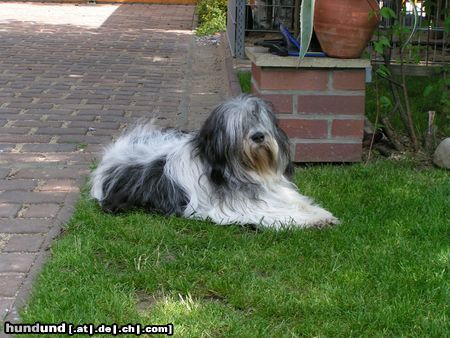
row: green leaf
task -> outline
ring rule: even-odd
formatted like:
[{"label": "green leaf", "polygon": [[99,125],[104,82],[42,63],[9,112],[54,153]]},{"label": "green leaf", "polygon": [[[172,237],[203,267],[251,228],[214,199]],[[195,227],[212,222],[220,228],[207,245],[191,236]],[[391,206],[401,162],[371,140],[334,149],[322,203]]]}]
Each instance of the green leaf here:
[{"label": "green leaf", "polygon": [[378,74],[384,77],[389,77],[391,74],[390,70],[384,65],[382,65],[384,64],[380,65],[376,71]]},{"label": "green leaf", "polygon": [[380,10],[380,15],[384,18],[388,19],[393,18],[394,20],[397,16],[395,12],[390,8],[386,7],[382,7]]},{"label": "green leaf", "polygon": [[379,39],[379,41],[383,46],[388,47],[391,45],[390,42],[390,40],[385,36],[381,36]]},{"label": "green leaf", "polygon": [[426,97],[430,95],[433,90],[433,85],[429,84],[425,87],[423,94],[424,97]]},{"label": "green leaf", "polygon": [[378,41],[376,41],[373,43],[375,51],[380,54],[382,54],[384,50],[384,48],[389,47],[391,46],[390,41],[387,37],[383,36],[380,36]]},{"label": "green leaf", "polygon": [[389,97],[385,96],[380,96],[380,103],[383,108],[387,109],[392,107],[392,102]]},{"label": "green leaf", "polygon": [[378,54],[382,54],[384,49],[382,44],[378,42],[374,42],[373,45],[374,45],[374,49]]},{"label": "green leaf", "polygon": [[313,30],[314,14],[315,0],[303,0],[301,5],[300,16],[300,28],[301,32],[300,39],[300,43],[299,60],[303,59],[307,52],[311,41]]}]

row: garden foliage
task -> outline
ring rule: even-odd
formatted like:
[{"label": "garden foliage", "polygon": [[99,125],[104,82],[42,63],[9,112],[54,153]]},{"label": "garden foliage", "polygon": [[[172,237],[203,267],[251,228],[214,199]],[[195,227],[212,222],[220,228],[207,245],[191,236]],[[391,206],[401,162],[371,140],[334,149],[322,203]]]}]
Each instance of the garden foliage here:
[{"label": "garden foliage", "polygon": [[210,35],[222,31],[226,29],[227,0],[199,0],[197,6],[197,10],[199,21],[199,26],[197,29],[197,35]]}]

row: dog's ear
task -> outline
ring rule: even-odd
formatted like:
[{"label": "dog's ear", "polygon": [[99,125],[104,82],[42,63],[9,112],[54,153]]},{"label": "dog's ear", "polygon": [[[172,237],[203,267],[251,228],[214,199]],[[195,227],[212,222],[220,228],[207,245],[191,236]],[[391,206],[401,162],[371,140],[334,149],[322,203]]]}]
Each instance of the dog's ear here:
[{"label": "dog's ear", "polygon": [[218,186],[222,186],[226,184],[225,173],[225,168],[222,166],[216,165],[216,164],[212,166],[210,172],[210,179],[214,184]]},{"label": "dog's ear", "polygon": [[224,128],[224,122],[220,120],[225,117],[221,114],[222,104],[211,113],[211,114],[205,122],[199,132],[194,141],[196,150],[200,157],[209,168],[209,178],[216,186],[221,186],[226,185],[225,172],[227,161],[226,150],[227,152],[227,147],[225,143],[226,136],[226,131]]},{"label": "dog's ear", "polygon": [[286,166],[283,173],[287,179],[291,179],[295,171],[295,167],[291,159],[290,148],[289,143],[289,139],[284,131],[279,126],[277,122],[275,122],[276,129],[275,136],[279,147],[280,157],[284,160],[282,161]]}]

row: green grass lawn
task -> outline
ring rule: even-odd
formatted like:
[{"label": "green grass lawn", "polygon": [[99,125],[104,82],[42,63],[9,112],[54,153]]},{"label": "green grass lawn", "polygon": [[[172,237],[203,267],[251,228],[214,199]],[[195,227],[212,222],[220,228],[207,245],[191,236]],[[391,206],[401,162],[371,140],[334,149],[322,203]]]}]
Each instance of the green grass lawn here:
[{"label": "green grass lawn", "polygon": [[251,91],[251,73],[248,71],[238,71],[237,74],[241,88],[242,92],[245,93],[250,93]]},{"label": "green grass lawn", "polygon": [[449,177],[446,171],[427,168],[418,168],[408,162],[379,161],[365,167],[361,164],[305,167],[297,170],[296,182],[304,194],[311,196],[341,219],[342,224],[334,228],[314,230],[257,231],[236,226],[219,226],[206,222],[156,216],[137,212],[119,216],[107,215],[85,196],[79,201],[77,209],[64,234],[52,247],[52,257],[43,270],[36,284],[29,304],[22,312],[23,322],[126,323],[160,324],[173,323],[176,336],[193,337],[263,337],[316,336],[325,337],[370,336],[445,337],[450,331],[448,314],[449,248]]}]

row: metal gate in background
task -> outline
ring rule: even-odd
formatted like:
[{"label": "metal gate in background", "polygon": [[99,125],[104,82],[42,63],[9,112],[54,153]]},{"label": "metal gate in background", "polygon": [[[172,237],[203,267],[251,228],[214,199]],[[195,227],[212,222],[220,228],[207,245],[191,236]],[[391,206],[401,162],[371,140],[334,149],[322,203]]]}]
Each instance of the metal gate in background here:
[{"label": "metal gate in background", "polygon": [[[245,58],[245,36],[254,32],[278,32],[278,23],[281,23],[297,36],[299,32],[299,7],[302,0],[228,0],[227,21],[227,35],[232,55],[238,58]],[[418,59],[421,64],[439,63],[448,64],[450,59],[449,53],[450,37],[445,27],[450,15],[450,0],[438,0],[430,1],[426,9],[424,0],[416,0],[415,4],[418,14],[418,28],[411,41],[413,48],[408,51],[410,59]],[[413,10],[410,4],[401,0],[381,0],[379,6],[390,7],[399,17],[404,3],[405,9],[401,24],[402,28],[411,29],[413,22]],[[389,29],[393,23],[388,19],[383,19],[379,31]],[[394,47],[393,58],[395,59],[398,48],[393,40]]]},{"label": "metal gate in background", "polygon": [[245,58],[245,34],[251,32],[279,32],[279,24],[282,23],[286,27],[292,31],[297,31],[294,27],[296,21],[295,13],[299,11],[300,0],[228,0],[227,19],[227,35],[233,57]]},{"label": "metal gate in background", "polygon": [[228,0],[227,15],[227,36],[230,47],[231,52],[234,57],[241,58],[245,58],[245,20],[246,0]]}]

